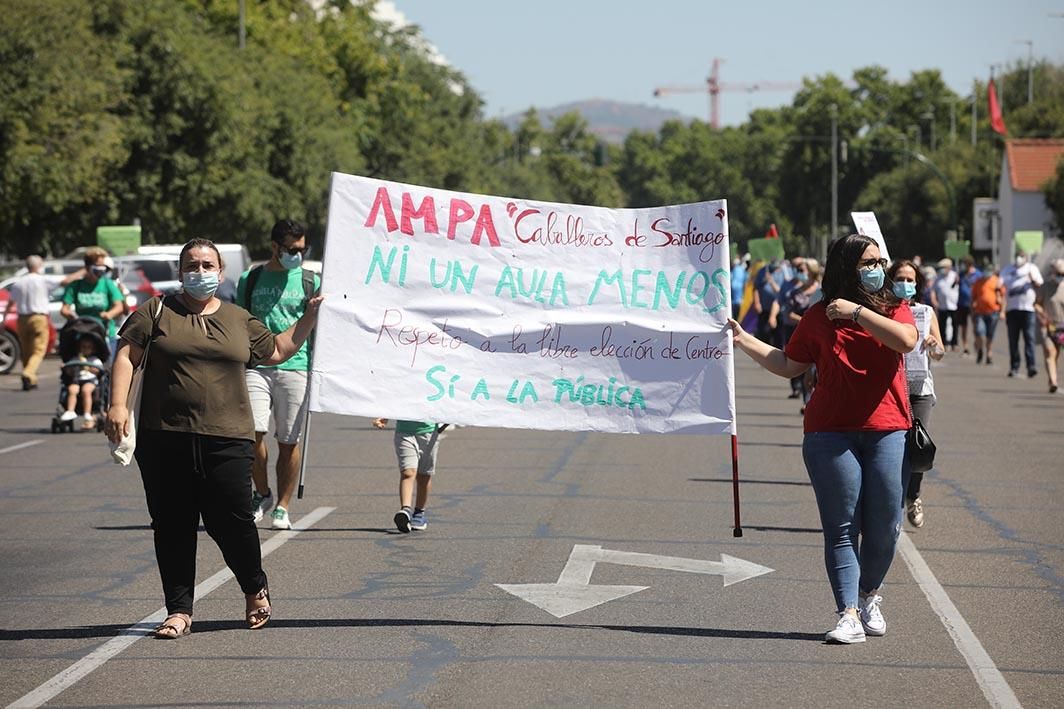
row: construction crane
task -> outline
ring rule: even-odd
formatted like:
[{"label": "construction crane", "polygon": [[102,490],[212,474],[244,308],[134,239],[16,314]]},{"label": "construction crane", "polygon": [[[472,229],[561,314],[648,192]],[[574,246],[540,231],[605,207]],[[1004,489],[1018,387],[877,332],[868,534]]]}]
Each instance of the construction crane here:
[{"label": "construction crane", "polygon": [[655,88],[653,94],[656,98],[671,94],[680,93],[704,92],[709,94],[710,108],[709,123],[715,129],[719,129],[720,125],[719,116],[719,95],[721,91],[743,91],[747,92],[762,91],[789,91],[801,88],[801,83],[791,82],[722,83],[719,79],[719,64],[725,60],[714,57],[710,74],[703,85],[667,86]]}]

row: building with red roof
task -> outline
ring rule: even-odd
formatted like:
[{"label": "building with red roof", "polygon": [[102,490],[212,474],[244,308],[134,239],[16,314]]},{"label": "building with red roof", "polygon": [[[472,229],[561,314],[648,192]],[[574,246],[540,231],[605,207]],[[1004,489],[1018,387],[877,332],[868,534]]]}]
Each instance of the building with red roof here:
[{"label": "building with red roof", "polygon": [[1016,231],[1042,231],[1045,239],[1057,238],[1056,243],[1043,248],[1041,262],[1049,257],[1051,251],[1057,251],[1062,248],[1059,241],[1061,225],[1055,225],[1053,215],[1046,204],[1044,187],[1056,174],[1057,166],[1064,157],[1064,139],[1025,139],[1006,139],[999,187],[998,206],[1000,218],[1000,238],[995,258],[999,264],[1009,263],[1014,255],[1014,235]]}]

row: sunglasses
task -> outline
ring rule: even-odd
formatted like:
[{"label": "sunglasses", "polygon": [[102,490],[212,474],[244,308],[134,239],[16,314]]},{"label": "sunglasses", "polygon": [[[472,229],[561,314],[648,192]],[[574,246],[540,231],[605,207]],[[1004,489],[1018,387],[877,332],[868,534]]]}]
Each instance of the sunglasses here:
[{"label": "sunglasses", "polygon": [[286,247],[278,245],[279,250],[287,253],[292,256],[305,254],[309,249],[309,247]]},{"label": "sunglasses", "polygon": [[863,260],[858,263],[858,268],[861,269],[870,271],[874,270],[878,266],[884,268],[887,266],[888,262],[886,258],[880,258],[878,259],[869,259]]}]

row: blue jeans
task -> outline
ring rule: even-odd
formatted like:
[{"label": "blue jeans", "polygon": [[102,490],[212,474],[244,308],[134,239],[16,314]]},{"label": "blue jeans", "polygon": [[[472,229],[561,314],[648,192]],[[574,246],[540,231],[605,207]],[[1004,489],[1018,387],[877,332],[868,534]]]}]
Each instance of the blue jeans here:
[{"label": "blue jeans", "polygon": [[980,337],[985,337],[987,342],[987,353],[989,353],[990,348],[995,332],[1000,313],[996,311],[989,314],[973,314],[975,336]]},{"label": "blue jeans", "polygon": [[1010,371],[1018,373],[1020,366],[1019,341],[1021,332],[1024,340],[1024,352],[1028,373],[1037,373],[1037,363],[1035,358],[1036,316],[1033,311],[1017,310],[1006,311],[1006,324],[1008,333],[1010,360]]},{"label": "blue jeans", "polygon": [[879,589],[893,560],[902,519],[903,471],[905,431],[868,431],[864,432],[817,432],[804,434],[803,457],[815,493],[824,535],[825,564],[838,611],[858,607],[858,595]]}]

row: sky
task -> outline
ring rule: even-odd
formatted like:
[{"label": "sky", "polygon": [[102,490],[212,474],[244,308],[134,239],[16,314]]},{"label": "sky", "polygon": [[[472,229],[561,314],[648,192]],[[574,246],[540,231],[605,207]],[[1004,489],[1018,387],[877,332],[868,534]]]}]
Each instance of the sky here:
[{"label": "sky", "polygon": [[[803,79],[833,73],[847,80],[857,68],[873,65],[885,66],[894,81],[905,82],[914,70],[939,69],[947,85],[961,96],[970,94],[974,79],[987,80],[991,65],[1026,65],[1029,39],[1035,59],[1064,65],[1064,0],[879,0],[822,1],[746,0],[723,2],[710,0],[390,0],[379,3],[387,15],[394,10],[416,26],[452,67],[462,72],[485,102],[484,115],[491,118],[588,99],[603,99],[643,104],[675,110],[690,118],[708,119],[709,100],[704,88],[714,57],[721,57],[720,82],[743,83],[773,82],[799,85]],[[752,92],[741,90],[720,93],[721,124],[738,126],[754,108],[789,105],[795,90]],[[695,90],[655,99],[653,89],[666,85],[691,87]]]}]

